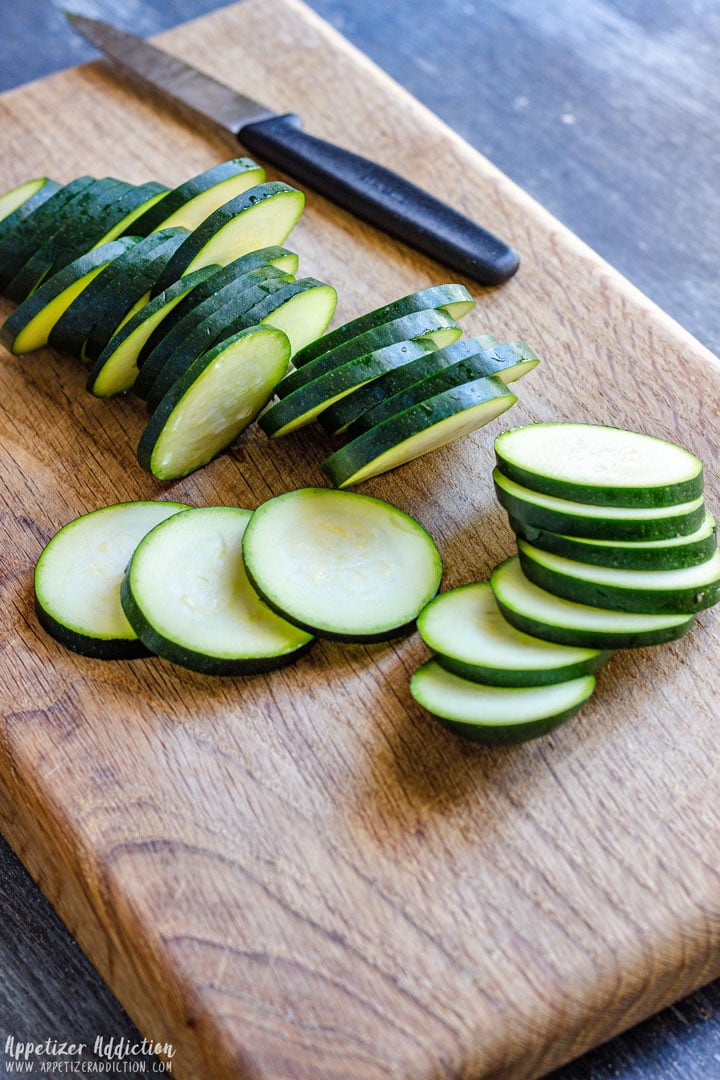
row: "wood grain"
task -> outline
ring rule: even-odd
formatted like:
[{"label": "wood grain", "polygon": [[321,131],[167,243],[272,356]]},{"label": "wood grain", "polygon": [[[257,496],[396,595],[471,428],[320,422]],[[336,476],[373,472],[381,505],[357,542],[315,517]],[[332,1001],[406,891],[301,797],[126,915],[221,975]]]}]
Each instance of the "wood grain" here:
[{"label": "wood grain", "polygon": [[[256,431],[201,474],[162,488],[133,464],[143,413],[136,401],[98,402],[83,391],[84,373],[48,351],[23,359],[3,357],[0,467],[3,568],[3,725],[0,743],[0,812],[3,831],[144,1034],[175,1045],[177,1075],[254,1078],[537,1077],[718,974],[718,773],[715,765],[717,618],[706,612],[682,643],[614,658],[579,719],[543,741],[500,753],[469,747],[436,726],[409,698],[407,676],[425,654],[416,636],[394,645],[363,647],[322,643],[292,669],[243,680],[210,680],[156,661],[104,664],[69,655],[42,634],[32,614],[31,571],[43,542],[68,518],[113,500],[150,497],[251,506],[285,489],[319,482],[330,440],[299,433],[271,445]],[[501,289],[480,291],[467,331],[525,338],[544,356],[544,369],[524,380],[511,420],[566,418],[618,423],[680,440],[704,458],[710,509],[718,508],[718,362],[545,212],[303,7],[289,0],[252,0],[167,34],[167,47],[280,108],[299,105],[312,130],[385,162],[451,201],[508,239],[523,255],[522,273]],[[98,65],[64,74],[0,98],[3,187],[43,171],[65,180],[84,172],[175,182],[237,151],[233,141],[165,110]],[[433,532],[445,557],[447,587],[485,574],[513,545],[489,483],[494,427],[362,487],[414,514]],[[293,239],[303,271],[336,283],[341,297],[338,319],[448,276],[446,272],[313,196]],[[238,64],[236,42],[255,43]]]}]

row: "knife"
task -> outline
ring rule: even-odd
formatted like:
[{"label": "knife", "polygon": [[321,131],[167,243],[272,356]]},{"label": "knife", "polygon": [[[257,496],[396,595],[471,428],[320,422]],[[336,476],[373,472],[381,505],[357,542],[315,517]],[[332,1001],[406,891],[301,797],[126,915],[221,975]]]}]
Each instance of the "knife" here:
[{"label": "knife", "polygon": [[292,113],[280,115],[138,37],[99,20],[68,12],[64,13],[77,31],[105,54],[141,80],[233,133],[248,151],[275,166],[352,213],[450,268],[486,285],[500,285],[514,274],[520,262],[517,253],[500,239],[438,199],[387,168],[303,131],[299,117]]}]

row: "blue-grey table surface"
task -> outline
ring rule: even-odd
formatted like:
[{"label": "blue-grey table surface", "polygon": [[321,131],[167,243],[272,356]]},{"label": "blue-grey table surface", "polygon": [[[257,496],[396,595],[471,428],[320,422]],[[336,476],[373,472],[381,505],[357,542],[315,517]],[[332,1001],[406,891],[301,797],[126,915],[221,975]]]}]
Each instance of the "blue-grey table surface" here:
[{"label": "blue-grey table surface", "polygon": [[[581,237],[709,348],[720,353],[720,7],[717,0],[400,0],[375,4],[362,0],[309,0],[312,7]],[[6,844],[0,841],[0,1075],[8,1075],[5,1038],[79,1040],[92,1046],[97,1034],[139,1040],[138,1033]],[[720,981],[704,989],[553,1074],[553,1080],[709,1080],[720,1077]],[[46,0],[4,0],[0,14],[0,91],[96,56],[66,25],[59,4]],[[149,35],[222,6],[213,0],[76,0],[72,8]]]}]

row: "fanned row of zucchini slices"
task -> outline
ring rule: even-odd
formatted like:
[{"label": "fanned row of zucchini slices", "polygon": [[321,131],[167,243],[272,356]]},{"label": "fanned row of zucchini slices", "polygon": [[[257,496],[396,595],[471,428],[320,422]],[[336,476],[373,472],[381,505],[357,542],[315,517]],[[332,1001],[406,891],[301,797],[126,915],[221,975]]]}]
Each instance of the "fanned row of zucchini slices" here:
[{"label": "fanned row of zucchini slices", "polygon": [[690,629],[697,613],[720,601],[720,564],[715,521],[704,505],[702,464],[695,455],[671,442],[632,431],[592,424],[540,423],[508,430],[496,438],[495,490],[516,534],[518,552],[496,567],[489,582],[472,583],[438,596],[421,614],[417,624],[426,643],[436,654],[414,674],[410,690],[420,703],[454,729],[482,742],[518,742],[545,733],[574,714],[593,690],[594,674],[616,649],[655,645],[676,640]]}]

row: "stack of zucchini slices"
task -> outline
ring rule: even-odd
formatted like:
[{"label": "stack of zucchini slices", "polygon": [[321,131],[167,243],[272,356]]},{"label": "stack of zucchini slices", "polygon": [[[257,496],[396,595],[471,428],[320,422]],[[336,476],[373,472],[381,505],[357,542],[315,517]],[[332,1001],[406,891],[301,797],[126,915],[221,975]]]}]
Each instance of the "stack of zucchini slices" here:
[{"label": "stack of zucchini slices", "polygon": [[671,442],[619,428],[573,423],[540,423],[508,430],[496,438],[495,490],[516,534],[518,553],[497,566],[489,583],[474,583],[439,596],[419,618],[419,630],[436,655],[415,673],[410,688],[418,701],[449,725],[482,742],[517,742],[546,732],[573,714],[593,691],[594,673],[615,649],[653,645],[677,639],[688,631],[697,613],[720,600],[720,564],[715,521],[704,505],[702,464],[696,456]]},{"label": "stack of zucchini slices", "polygon": [[348,440],[321,465],[333,484],[341,489],[361,482],[449,443],[491,421],[512,406],[517,399],[507,386],[538,364],[539,357],[522,341],[500,343],[492,336],[462,338],[458,322],[475,304],[464,285],[444,284],[424,289],[360,316],[304,347],[293,358],[294,369],[274,389],[279,399],[262,414],[259,424],[272,439],[295,430],[317,419],[329,434],[345,434]]},{"label": "stack of zucchini slices", "polygon": [[107,398],[137,385],[152,414],[137,449],[140,462],[161,480],[177,479],[205,464],[233,442],[262,409],[287,370],[292,354],[322,334],[331,320],[338,299],[334,288],[314,278],[295,278],[298,256],[282,247],[304,209],[304,194],[282,182],[266,182],[264,170],[248,157],[222,163],[171,190],[157,182],[135,185],[112,178],[81,177],[64,186],[46,178],[31,181],[0,197],[0,290],[20,303],[0,329],[0,341],[17,355],[51,345],[89,364],[88,390]]}]

